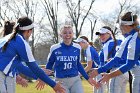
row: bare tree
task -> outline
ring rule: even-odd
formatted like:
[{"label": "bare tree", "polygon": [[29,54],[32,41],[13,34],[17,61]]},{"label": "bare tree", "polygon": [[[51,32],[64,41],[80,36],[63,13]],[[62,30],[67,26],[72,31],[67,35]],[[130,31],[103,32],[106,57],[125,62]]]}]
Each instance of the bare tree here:
[{"label": "bare tree", "polygon": [[87,17],[90,11],[95,0],[91,0],[89,7],[85,13],[85,9],[82,9],[85,7],[81,6],[81,4],[82,0],[78,0],[77,4],[73,2],[71,1],[73,0],[65,0],[67,8],[68,8],[68,11],[69,15],[73,22],[75,29],[76,33],[76,37],[78,37],[80,34],[82,30],[83,25],[85,21],[85,20]]},{"label": "bare tree", "polygon": [[45,9],[49,22],[53,32],[53,41],[54,43],[58,43],[59,40],[58,35],[58,17],[57,19],[58,13],[58,7],[59,3],[58,0],[55,0],[54,2],[51,0],[43,0],[42,3]]},{"label": "bare tree", "polygon": [[124,13],[130,11],[134,12],[135,13],[139,14],[138,7],[139,7],[139,3],[135,3],[134,0],[119,0],[118,2],[118,6],[114,11],[113,13],[109,14],[108,14],[107,18],[102,18],[102,22],[107,25],[113,28],[114,28],[114,33],[116,36],[119,32],[117,29],[116,24],[119,23],[120,16]]}]

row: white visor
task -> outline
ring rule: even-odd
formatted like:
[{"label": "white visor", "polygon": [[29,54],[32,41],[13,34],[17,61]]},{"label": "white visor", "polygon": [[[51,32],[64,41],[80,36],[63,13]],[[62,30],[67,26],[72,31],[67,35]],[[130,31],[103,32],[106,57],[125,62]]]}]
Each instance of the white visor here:
[{"label": "white visor", "polygon": [[19,27],[20,30],[28,30],[34,28],[34,24],[32,22],[32,24],[27,26]]},{"label": "white visor", "polygon": [[111,31],[105,28],[101,28],[97,33],[96,31],[96,35],[108,33],[111,34]]},{"label": "white visor", "polygon": [[123,21],[121,20],[119,24],[122,25],[133,25],[135,23],[132,21]]},{"label": "white visor", "polygon": [[87,43],[87,41],[86,40],[81,38],[77,38],[77,39],[73,41],[78,43],[79,42],[83,42]]}]

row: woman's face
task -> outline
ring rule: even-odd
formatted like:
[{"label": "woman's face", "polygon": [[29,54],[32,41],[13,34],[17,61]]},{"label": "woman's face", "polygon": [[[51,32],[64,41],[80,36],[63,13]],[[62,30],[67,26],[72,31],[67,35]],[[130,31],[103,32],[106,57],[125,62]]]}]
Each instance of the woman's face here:
[{"label": "woman's face", "polygon": [[102,43],[103,42],[104,43],[105,42],[109,39],[111,35],[108,33],[103,33],[105,34],[100,34],[99,37]]},{"label": "woman's face", "polygon": [[79,42],[78,44],[80,45],[82,49],[86,49],[87,47],[87,43],[85,42]]},{"label": "woman's face", "polygon": [[127,26],[125,25],[120,25],[120,29],[122,33],[122,35],[126,34],[127,32]]},{"label": "woman's face", "polygon": [[31,36],[33,29],[29,29],[31,30],[28,30],[28,34],[27,35],[29,36],[27,36],[29,40],[30,35]]},{"label": "woman's face", "polygon": [[73,32],[72,28],[68,27],[65,27],[61,32],[61,34],[60,34],[62,38],[64,43],[69,44],[72,42],[73,36]]}]

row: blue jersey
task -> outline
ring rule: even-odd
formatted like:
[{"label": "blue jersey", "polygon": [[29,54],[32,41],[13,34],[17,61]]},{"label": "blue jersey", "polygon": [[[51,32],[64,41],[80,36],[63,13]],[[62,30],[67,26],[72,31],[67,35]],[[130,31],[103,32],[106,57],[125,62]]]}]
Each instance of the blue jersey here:
[{"label": "blue jersey", "polygon": [[124,64],[126,64],[128,47],[129,43],[132,38],[132,37],[136,32],[137,31],[133,30],[131,32],[125,35],[125,39],[121,44],[118,51],[116,53],[115,57],[109,62],[102,67],[98,69],[98,73],[106,72],[108,70],[115,66],[115,65],[120,66]]},{"label": "blue jersey", "polygon": [[[120,40],[116,40],[117,45],[116,43],[116,49],[112,50],[114,47],[115,42],[114,41],[112,38],[109,38],[104,44],[103,42],[103,47],[99,53],[100,65],[100,66],[104,66],[104,64],[106,64],[108,59],[111,58],[113,58],[114,57],[116,52],[118,49],[118,48],[120,45],[122,41]],[[110,53],[112,54],[109,54]]]},{"label": "blue jersey", "polygon": [[52,87],[53,87],[57,84],[49,78],[45,73],[45,72],[41,70],[35,62],[36,62],[32,54],[31,49],[29,45],[26,41],[22,35],[17,34],[14,39],[10,40],[10,42],[9,42],[5,51],[2,51],[2,48],[0,48],[0,71],[2,71],[5,75],[10,76],[14,76],[16,72],[16,68],[15,70],[16,66],[17,68],[18,62],[22,62],[18,60],[18,58],[23,59],[34,74],[48,84]]},{"label": "blue jersey", "polygon": [[140,55],[140,33],[136,31],[135,32],[132,37],[129,43],[127,49],[128,47],[127,57],[126,64],[120,67],[119,70],[123,73],[127,72],[128,71],[132,68],[135,66],[133,65],[140,65],[139,61]]},{"label": "blue jersey", "polygon": [[89,62],[87,61],[92,61],[93,63],[92,64],[92,68],[93,68],[97,67],[100,63],[99,62],[99,56],[97,52],[94,47],[93,47],[89,45],[88,46],[84,52],[85,58],[86,56],[86,61]]},{"label": "blue jersey", "polygon": [[47,62],[48,60],[48,62],[46,66],[46,69],[50,69],[50,71],[53,67],[54,65],[55,76],[58,78],[62,78],[73,77],[78,75],[78,71],[79,72],[84,76],[84,78],[88,80],[89,78],[80,62],[81,60],[81,49],[80,45],[75,43],[71,43],[70,45],[66,45],[63,43],[59,43],[57,44],[56,44],[52,46],[51,45],[50,52],[48,58]]}]

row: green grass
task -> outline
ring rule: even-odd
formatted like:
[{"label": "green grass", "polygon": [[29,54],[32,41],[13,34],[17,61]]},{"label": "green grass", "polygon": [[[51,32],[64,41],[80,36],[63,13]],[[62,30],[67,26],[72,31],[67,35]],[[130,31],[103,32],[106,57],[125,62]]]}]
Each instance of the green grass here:
[{"label": "green grass", "polygon": [[[26,88],[24,88],[19,85],[17,85],[16,89],[16,93],[55,93],[52,89],[51,87],[47,86],[46,85],[44,89],[40,91],[41,90],[36,90],[35,85],[36,87],[36,83],[29,83],[29,86]],[[88,82],[84,80],[82,80],[83,85],[84,89],[84,93],[93,93],[92,90],[93,92],[92,86],[88,84]],[[127,86],[126,93],[129,93],[128,84]]]}]

